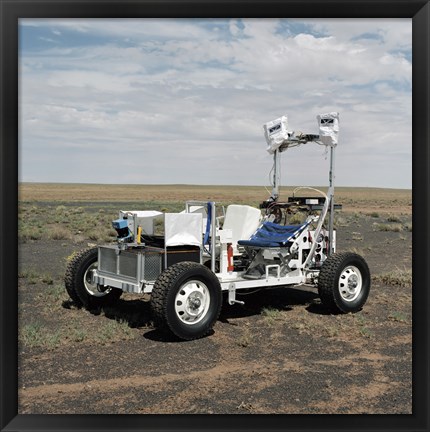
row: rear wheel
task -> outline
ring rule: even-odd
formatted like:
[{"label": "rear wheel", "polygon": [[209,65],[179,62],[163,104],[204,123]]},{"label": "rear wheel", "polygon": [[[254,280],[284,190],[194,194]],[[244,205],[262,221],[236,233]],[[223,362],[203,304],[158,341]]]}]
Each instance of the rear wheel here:
[{"label": "rear wheel", "polygon": [[169,267],[160,275],[154,285],[151,296],[151,307],[156,326],[167,328],[178,337],[185,340],[190,340],[200,338],[208,334],[218,318],[220,313],[222,302],[221,288],[217,277],[206,266],[193,262],[180,262]]},{"label": "rear wheel", "polygon": [[65,286],[68,293],[71,298],[75,303],[88,309],[92,309],[112,303],[119,299],[123,291],[107,286],[99,286],[91,282],[91,270],[97,269],[98,259],[98,248],[97,248],[86,249],[79,252],[73,256],[67,267],[65,277]]},{"label": "rear wheel", "polygon": [[363,258],[357,254],[348,252],[331,255],[325,260],[321,269],[318,280],[318,291],[323,304],[332,311],[346,313],[359,311],[365,303],[369,294],[371,282],[370,272],[367,264]]}]

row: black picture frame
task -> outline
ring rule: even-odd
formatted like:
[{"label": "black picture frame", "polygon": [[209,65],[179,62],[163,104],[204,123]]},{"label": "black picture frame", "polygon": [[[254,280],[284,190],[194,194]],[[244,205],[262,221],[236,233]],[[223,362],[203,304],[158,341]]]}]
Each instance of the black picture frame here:
[{"label": "black picture frame", "polygon": [[[429,308],[429,236],[428,232],[429,210],[429,76],[430,6],[428,1],[416,0],[326,0],[236,0],[232,1],[176,0],[92,0],[84,1],[50,0],[0,0],[1,58],[1,104],[0,193],[1,200],[0,221],[0,258],[1,358],[0,431],[85,430],[123,431],[132,430],[209,430],[239,431],[302,430],[354,430],[429,431]],[[18,263],[17,233],[18,171],[18,19],[23,18],[112,18],[126,18],[148,17],[183,18],[187,17],[214,18],[272,18],[276,17],[315,18],[412,18],[413,32],[413,111],[412,121],[413,147],[413,368],[413,413],[409,415],[315,415],[311,416],[293,415],[237,415],[233,416],[179,415],[18,415],[17,285]]]}]

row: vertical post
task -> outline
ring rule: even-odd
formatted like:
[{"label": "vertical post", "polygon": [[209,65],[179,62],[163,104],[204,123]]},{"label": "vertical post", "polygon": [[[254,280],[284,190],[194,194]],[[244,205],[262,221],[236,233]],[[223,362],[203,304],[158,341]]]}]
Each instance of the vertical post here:
[{"label": "vertical post", "polygon": [[332,250],[333,246],[333,232],[334,210],[334,157],[335,155],[334,150],[334,146],[330,146],[330,160],[329,183],[329,197],[330,201],[329,220],[329,245],[328,256],[331,255]]},{"label": "vertical post", "polygon": [[274,154],[274,166],[273,179],[272,198],[275,202],[278,199],[279,195],[280,173],[280,151],[277,149]]},{"label": "vertical post", "polygon": [[213,273],[216,273],[216,206],[215,202],[212,202],[211,211],[211,246],[210,250],[211,254],[211,269]]}]

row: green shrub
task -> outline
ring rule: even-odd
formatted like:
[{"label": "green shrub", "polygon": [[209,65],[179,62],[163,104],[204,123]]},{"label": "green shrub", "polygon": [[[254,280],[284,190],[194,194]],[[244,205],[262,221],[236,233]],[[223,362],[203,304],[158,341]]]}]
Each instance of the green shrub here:
[{"label": "green shrub", "polygon": [[36,322],[36,323],[27,324],[20,329],[19,336],[20,341],[26,346],[31,347],[42,347],[51,349],[57,347],[61,342],[61,334],[60,329],[52,333],[49,329],[45,328],[41,323]]}]

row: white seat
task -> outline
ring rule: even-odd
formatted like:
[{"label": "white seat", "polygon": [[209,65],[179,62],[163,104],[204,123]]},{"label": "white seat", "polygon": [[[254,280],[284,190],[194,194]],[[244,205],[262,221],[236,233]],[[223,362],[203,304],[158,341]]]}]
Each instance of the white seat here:
[{"label": "white seat", "polygon": [[238,249],[237,241],[245,239],[249,239],[259,226],[262,219],[261,211],[257,208],[246,205],[239,205],[233,204],[228,206],[226,212],[224,220],[223,229],[232,229],[232,239],[233,255],[240,255],[241,253]]}]

